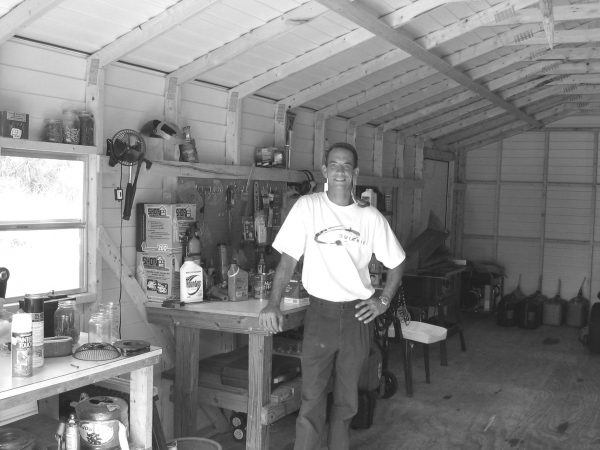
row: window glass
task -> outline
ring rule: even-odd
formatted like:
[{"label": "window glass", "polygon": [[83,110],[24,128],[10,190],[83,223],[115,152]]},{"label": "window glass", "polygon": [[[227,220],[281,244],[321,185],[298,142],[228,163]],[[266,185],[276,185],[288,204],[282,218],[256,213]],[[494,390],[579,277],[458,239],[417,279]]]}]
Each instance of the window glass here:
[{"label": "window glass", "polygon": [[3,150],[0,161],[0,266],[8,268],[10,275],[7,285],[6,298],[14,298],[27,294],[46,293],[51,291],[72,293],[84,291],[86,284],[85,274],[86,236],[86,200],[87,196],[86,161],[74,155],[19,155],[17,151],[7,152]]}]

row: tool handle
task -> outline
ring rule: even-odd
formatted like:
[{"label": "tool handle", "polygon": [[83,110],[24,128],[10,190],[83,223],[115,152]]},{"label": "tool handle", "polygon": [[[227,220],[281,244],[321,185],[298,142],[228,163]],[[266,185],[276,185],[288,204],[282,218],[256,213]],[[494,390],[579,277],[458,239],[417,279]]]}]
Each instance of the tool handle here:
[{"label": "tool handle", "polygon": [[128,220],[130,219],[133,202],[134,194],[134,188],[132,184],[128,183],[126,187],[125,200],[124,208],[123,213],[123,217],[122,215],[123,220]]}]

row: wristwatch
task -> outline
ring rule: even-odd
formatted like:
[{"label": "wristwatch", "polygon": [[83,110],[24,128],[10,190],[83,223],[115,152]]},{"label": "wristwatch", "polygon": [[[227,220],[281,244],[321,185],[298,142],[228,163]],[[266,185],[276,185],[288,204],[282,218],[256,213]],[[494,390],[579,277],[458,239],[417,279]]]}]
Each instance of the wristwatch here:
[{"label": "wristwatch", "polygon": [[384,295],[380,295],[378,299],[384,306],[388,307],[391,301],[392,300],[388,297]]}]

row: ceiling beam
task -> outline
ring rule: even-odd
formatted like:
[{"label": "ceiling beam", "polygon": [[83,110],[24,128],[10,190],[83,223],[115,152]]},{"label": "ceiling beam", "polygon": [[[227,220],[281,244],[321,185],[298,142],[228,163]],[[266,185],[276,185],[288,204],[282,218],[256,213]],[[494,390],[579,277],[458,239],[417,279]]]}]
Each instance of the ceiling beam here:
[{"label": "ceiling beam", "polygon": [[[270,69],[246,82],[240,84],[230,90],[238,92],[239,98],[243,98],[254,93],[268,85],[279,81],[305,69],[310,66],[326,60],[334,55],[350,48],[372,38],[372,33],[360,28],[358,28],[352,31],[324,44],[274,68]],[[399,58],[404,58],[406,55],[398,49],[397,54]],[[387,61],[391,64],[393,61]]]},{"label": "ceiling beam", "polygon": [[0,18],[0,46],[6,41],[50,10],[54,8],[65,0],[23,0]]},{"label": "ceiling beam", "polygon": [[[489,102],[485,100],[480,100],[475,102],[471,102],[463,106],[459,105],[450,109],[445,105],[438,105],[444,108],[434,109],[435,105],[431,105],[431,110],[426,112],[422,117],[427,117],[434,116],[432,118],[416,122],[413,121],[407,122],[410,126],[402,128],[402,132],[407,135],[426,134],[428,130],[437,128],[446,123],[451,122],[457,119],[457,115],[467,114],[475,110],[489,106]],[[539,80],[534,80],[503,90],[501,94],[503,98],[509,98],[537,88],[543,82]],[[435,115],[436,113],[448,111],[440,115]],[[468,91],[464,93],[470,93],[473,97],[477,97]],[[429,108],[429,107],[419,109],[419,111]]]},{"label": "ceiling beam", "polygon": [[[473,150],[524,132],[531,131],[531,126],[520,121],[505,125],[493,130],[490,130],[478,137],[453,144],[451,148],[444,148],[444,150],[457,151],[468,151]],[[551,123],[573,114],[576,112],[570,105],[556,105],[545,111],[536,114],[536,117],[543,122],[545,126]]]},{"label": "ceiling beam", "polygon": [[[245,97],[267,86],[304,69],[309,66],[323,61],[335,54],[373,38],[373,34],[362,28],[358,28],[294,59],[270,70],[229,90],[238,92],[240,98]],[[369,74],[411,57],[407,53],[399,50],[395,50],[385,55],[367,62],[354,70],[351,69],[336,77],[329,83],[320,84],[315,88],[304,91],[302,95],[293,98],[289,97],[279,101],[293,108],[321,95],[319,92],[326,92],[357,80]],[[421,0],[400,8],[379,19],[395,28],[404,25],[415,17],[445,4],[463,0]],[[527,0],[530,5],[533,0]]]},{"label": "ceiling beam", "polygon": [[[478,136],[485,134],[488,130],[506,126],[521,124],[524,121],[514,119],[510,114],[506,113],[498,117],[482,122],[479,127],[474,127],[463,129],[451,135],[448,135],[443,138],[432,142],[443,147],[453,148],[457,142],[463,142],[472,139],[477,139]],[[539,113],[556,104],[562,104],[561,99],[554,97],[540,105],[535,105],[527,108],[527,111],[534,116]],[[533,129],[529,123],[525,123],[529,128],[527,129]]]},{"label": "ceiling beam", "polygon": [[89,59],[98,59],[100,68],[118,60],[118,59],[145,44],[150,40],[168,31],[178,25],[185,20],[207,8],[220,0],[181,0],[168,8],[163,12],[136,27],[130,31],[91,55]]},{"label": "ceiling beam", "polygon": [[378,36],[417,58],[438,71],[493,103],[507,110],[516,117],[529,123],[533,126],[539,127],[543,125],[500,97],[482,86],[448,63],[443,59],[436,56],[419,45],[403,32],[390,27],[381,21],[366,7],[357,3],[351,3],[345,0],[318,0],[320,3]]},{"label": "ceiling beam", "polygon": [[324,9],[316,2],[310,1],[280,16],[228,43],[211,51],[170,73],[167,77],[177,79],[177,83],[181,84],[191,80],[205,72],[220,66],[230,60],[259,45],[288,32],[294,28],[306,24],[324,13]]}]

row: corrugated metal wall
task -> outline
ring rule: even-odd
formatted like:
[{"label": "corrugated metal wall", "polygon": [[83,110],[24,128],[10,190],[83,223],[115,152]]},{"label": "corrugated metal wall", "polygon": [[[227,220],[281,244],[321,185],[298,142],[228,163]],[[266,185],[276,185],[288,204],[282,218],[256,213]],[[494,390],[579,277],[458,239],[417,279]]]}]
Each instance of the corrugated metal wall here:
[{"label": "corrugated metal wall", "polygon": [[575,296],[585,276],[584,295],[595,298],[600,286],[600,277],[597,273],[599,240],[597,196],[598,166],[598,130],[581,130],[575,131],[558,130],[525,133],[467,154],[465,175],[466,181],[462,254],[467,259],[496,261],[504,266],[507,272],[506,291],[510,291],[516,287],[520,274],[522,278],[521,287],[525,293],[531,293],[537,289],[542,274],[542,293],[552,297],[557,291],[558,280],[562,280],[562,296],[568,298]]}]

